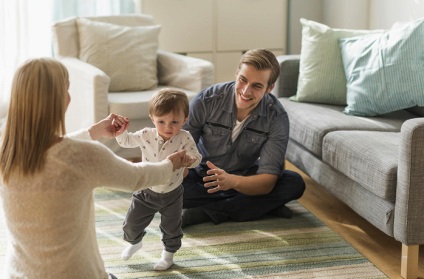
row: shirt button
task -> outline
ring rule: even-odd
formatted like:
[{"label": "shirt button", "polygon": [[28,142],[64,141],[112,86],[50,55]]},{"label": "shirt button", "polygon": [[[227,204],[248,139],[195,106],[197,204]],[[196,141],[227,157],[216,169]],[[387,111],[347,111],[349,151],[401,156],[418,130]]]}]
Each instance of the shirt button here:
[{"label": "shirt button", "polygon": [[159,144],[163,144],[163,140],[159,140],[158,142]]}]

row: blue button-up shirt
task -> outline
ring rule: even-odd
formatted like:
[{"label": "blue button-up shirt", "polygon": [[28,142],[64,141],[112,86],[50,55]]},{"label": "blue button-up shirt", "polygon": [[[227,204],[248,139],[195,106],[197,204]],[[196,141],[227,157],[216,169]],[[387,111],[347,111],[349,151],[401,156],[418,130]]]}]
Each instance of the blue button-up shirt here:
[{"label": "blue button-up shirt", "polygon": [[248,117],[243,126],[240,134],[233,143],[231,137],[233,128],[236,122],[237,111],[235,103],[235,81],[214,85],[201,91],[190,103],[190,111],[189,118],[184,126],[192,135],[202,156],[202,162],[196,170],[200,173],[206,168],[206,161],[210,161],[220,168],[230,173],[244,174],[255,165],[258,165],[257,174],[261,173],[280,175],[282,171],[289,134],[289,121],[288,116],[281,104],[273,94],[266,94],[257,106]]}]

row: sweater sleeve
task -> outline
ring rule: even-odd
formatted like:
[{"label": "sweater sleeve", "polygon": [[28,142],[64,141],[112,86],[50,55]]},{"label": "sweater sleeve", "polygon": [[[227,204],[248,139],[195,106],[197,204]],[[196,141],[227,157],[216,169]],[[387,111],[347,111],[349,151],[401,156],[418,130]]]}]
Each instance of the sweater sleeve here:
[{"label": "sweater sleeve", "polygon": [[132,192],[153,186],[165,184],[170,179],[173,172],[173,166],[171,161],[167,159],[157,163],[152,163],[144,162],[134,163],[124,159],[116,155],[109,149],[103,145],[97,142],[81,141],[76,141],[74,148],[67,149],[67,153],[71,160],[67,165],[74,167],[74,172],[79,175],[82,181],[85,181],[94,187],[107,187],[124,191]]},{"label": "sweater sleeve", "polygon": [[87,129],[82,129],[80,130],[66,134],[65,137],[70,138],[84,140],[92,140],[90,134]]}]

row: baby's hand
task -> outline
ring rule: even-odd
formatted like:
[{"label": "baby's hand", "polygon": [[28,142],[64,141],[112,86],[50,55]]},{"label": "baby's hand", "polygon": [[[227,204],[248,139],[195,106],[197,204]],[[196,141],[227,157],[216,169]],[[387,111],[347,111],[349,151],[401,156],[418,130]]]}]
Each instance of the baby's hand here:
[{"label": "baby's hand", "polygon": [[121,134],[128,128],[129,124],[129,119],[126,117],[121,116],[116,114],[112,122],[112,126],[114,127],[116,134],[116,136]]},{"label": "baby's hand", "polygon": [[184,179],[188,174],[189,172],[189,169],[188,168],[184,168],[183,175]]},{"label": "baby's hand", "polygon": [[191,156],[185,155],[183,159],[183,166],[188,167],[189,167],[197,160],[194,158],[189,157]]},{"label": "baby's hand", "polygon": [[173,171],[175,171],[177,169],[179,169],[185,166],[184,163],[184,159],[186,155],[186,150],[183,150],[179,151],[167,156],[167,160],[168,159],[172,162],[173,166]]}]

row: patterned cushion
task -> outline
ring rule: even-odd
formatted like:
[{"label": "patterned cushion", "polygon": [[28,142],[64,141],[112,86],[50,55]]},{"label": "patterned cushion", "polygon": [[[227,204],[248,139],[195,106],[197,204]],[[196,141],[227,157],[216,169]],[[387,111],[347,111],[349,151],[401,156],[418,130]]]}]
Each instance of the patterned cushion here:
[{"label": "patterned cushion", "polygon": [[102,70],[110,79],[109,91],[135,91],[155,88],[158,82],[157,77],[157,68],[156,64],[158,44],[158,37],[160,29],[160,25],[130,27],[89,20],[84,18],[78,18],[77,21],[80,45],[80,49],[79,58],[84,61]]},{"label": "patterned cushion", "polygon": [[370,33],[380,33],[380,30],[361,30],[339,29],[334,29],[322,24],[301,18],[300,22],[302,26],[302,42],[297,95],[292,97],[292,100],[302,102],[309,102],[340,105],[346,105],[346,79],[344,74],[342,60],[338,43],[338,39]]},{"label": "patterned cushion", "polygon": [[397,174],[398,158],[400,139],[400,133],[388,132],[364,131],[336,131],[327,134],[324,138],[323,143],[323,161],[344,174],[381,198],[394,202],[396,194]]},{"label": "patterned cushion", "polygon": [[340,47],[347,80],[347,106],[344,112],[351,115],[368,116],[373,116],[411,107],[424,105],[424,51],[423,47],[424,37],[424,20],[420,19],[400,28],[393,29],[381,34],[366,35],[350,38],[340,39]]}]

